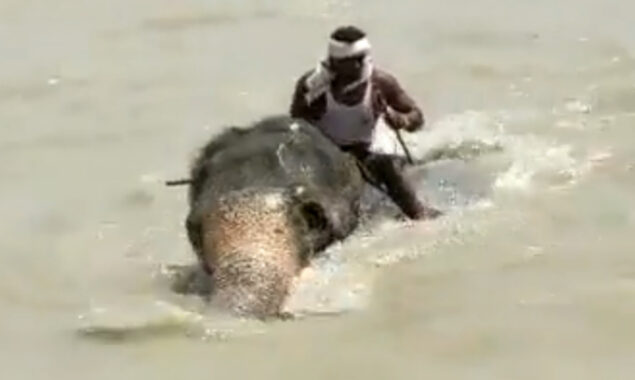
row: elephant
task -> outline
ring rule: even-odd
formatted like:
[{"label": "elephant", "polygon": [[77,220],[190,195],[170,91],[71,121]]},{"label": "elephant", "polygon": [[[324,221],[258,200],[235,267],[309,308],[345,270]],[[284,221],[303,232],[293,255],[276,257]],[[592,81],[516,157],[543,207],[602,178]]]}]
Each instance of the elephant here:
[{"label": "elephant", "polygon": [[228,128],[213,138],[201,148],[191,166],[188,194],[189,211],[185,223],[188,239],[202,269],[207,272],[210,283],[210,303],[235,315],[266,319],[284,316],[282,308],[292,288],[293,281],[312,259],[330,245],[347,237],[358,227],[360,215],[360,204],[364,187],[363,176],[354,158],[341,150],[314,126],[305,121],[284,115],[271,115],[245,126]]}]

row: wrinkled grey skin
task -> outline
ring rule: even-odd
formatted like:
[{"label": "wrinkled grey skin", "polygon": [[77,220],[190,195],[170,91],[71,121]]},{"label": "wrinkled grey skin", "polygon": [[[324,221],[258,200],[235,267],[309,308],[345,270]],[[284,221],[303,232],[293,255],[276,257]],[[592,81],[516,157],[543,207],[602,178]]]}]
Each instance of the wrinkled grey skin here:
[{"label": "wrinkled grey skin", "polygon": [[231,128],[213,139],[202,149],[191,170],[192,181],[189,191],[190,210],[186,223],[189,239],[202,267],[208,272],[211,283],[211,302],[235,314],[260,318],[278,317],[295,276],[309,263],[310,259],[330,244],[347,236],[357,227],[363,186],[363,180],[353,158],[342,152],[314,127],[302,121],[283,116],[275,116],[262,120],[247,128]]}]

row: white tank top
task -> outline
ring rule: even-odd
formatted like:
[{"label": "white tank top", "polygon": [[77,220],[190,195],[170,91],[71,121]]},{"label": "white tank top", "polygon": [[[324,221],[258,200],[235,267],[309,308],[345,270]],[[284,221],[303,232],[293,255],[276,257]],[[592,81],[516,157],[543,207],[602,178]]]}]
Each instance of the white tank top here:
[{"label": "white tank top", "polygon": [[351,106],[339,103],[334,99],[330,90],[326,91],[326,110],[323,116],[318,120],[316,124],[322,131],[327,136],[340,146],[361,143],[372,144],[374,129],[376,122],[371,103],[371,83],[367,83],[366,90],[364,96],[361,102],[355,105]]}]

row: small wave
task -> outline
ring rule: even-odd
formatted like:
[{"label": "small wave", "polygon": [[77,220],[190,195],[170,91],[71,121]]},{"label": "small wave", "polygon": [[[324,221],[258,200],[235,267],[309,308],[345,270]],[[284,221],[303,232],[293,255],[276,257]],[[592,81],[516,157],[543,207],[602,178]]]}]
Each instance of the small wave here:
[{"label": "small wave", "polygon": [[117,342],[122,343],[134,341],[153,339],[169,336],[178,336],[196,339],[216,341],[223,341],[263,333],[264,323],[254,320],[232,318],[202,307],[198,310],[162,300],[147,301],[137,300],[128,304],[119,302],[111,305],[93,307],[78,317],[79,323],[77,333],[82,337],[104,342]]},{"label": "small wave", "polygon": [[184,30],[199,27],[208,27],[222,25],[232,23],[237,21],[236,17],[230,14],[216,14],[208,13],[206,14],[191,14],[175,15],[168,17],[160,17],[146,20],[143,24],[144,27],[151,30],[166,31]]},{"label": "small wave", "polygon": [[245,20],[264,19],[275,18],[278,14],[274,11],[263,9],[264,10],[246,11],[230,10],[217,12],[193,11],[148,19],[143,22],[143,27],[150,30],[162,32],[168,32],[188,30],[198,28],[215,27],[238,23]]}]

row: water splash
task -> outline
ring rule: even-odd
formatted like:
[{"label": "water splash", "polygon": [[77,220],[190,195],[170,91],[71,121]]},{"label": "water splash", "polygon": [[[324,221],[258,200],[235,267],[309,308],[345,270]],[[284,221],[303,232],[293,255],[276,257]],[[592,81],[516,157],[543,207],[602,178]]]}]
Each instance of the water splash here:
[{"label": "water splash", "polygon": [[[381,216],[368,219],[356,233],[344,242],[330,248],[323,257],[314,263],[310,276],[301,280],[288,309],[299,314],[340,313],[365,307],[372,296],[372,283],[378,269],[408,260],[413,260],[441,251],[446,244],[461,244],[473,236],[487,233],[488,219],[482,215],[498,211],[496,192],[504,191],[508,197],[535,194],[542,189],[550,189],[573,185],[589,170],[589,163],[601,163],[611,157],[604,150],[578,159],[571,145],[546,140],[535,135],[514,135],[506,132],[506,125],[531,120],[534,115],[530,112],[485,112],[470,111],[460,114],[450,115],[431,126],[426,132],[407,136],[409,144],[416,156],[429,158],[428,164],[424,166],[425,175],[416,181],[423,196],[444,192],[448,193],[443,201],[447,214],[436,221],[413,222],[397,220],[398,210],[381,194],[371,189],[365,196],[366,213]],[[387,134],[382,152],[400,149]],[[478,166],[479,162],[493,157],[496,164],[486,170]],[[475,176],[476,178],[452,178]],[[483,187],[475,192],[475,186]]]}]

